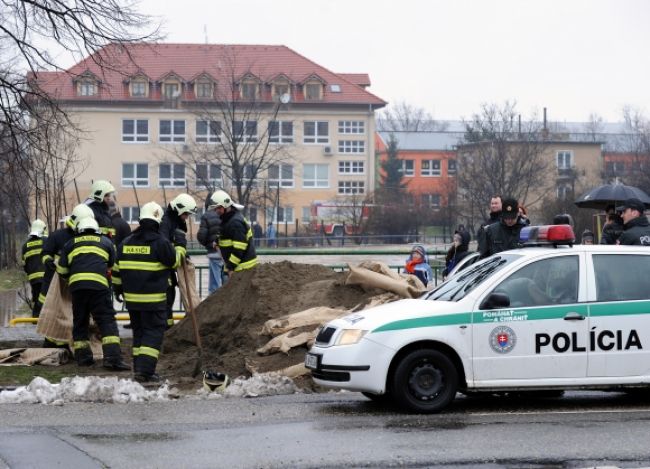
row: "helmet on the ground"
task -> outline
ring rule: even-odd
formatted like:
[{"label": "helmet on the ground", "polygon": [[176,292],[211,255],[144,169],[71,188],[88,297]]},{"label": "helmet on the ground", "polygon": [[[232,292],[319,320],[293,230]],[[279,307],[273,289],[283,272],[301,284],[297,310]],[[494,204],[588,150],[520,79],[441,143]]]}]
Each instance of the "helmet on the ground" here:
[{"label": "helmet on the ground", "polygon": [[97,201],[102,202],[105,196],[110,193],[115,192],[114,186],[109,182],[105,180],[96,180],[91,187],[91,192],[90,197]]},{"label": "helmet on the ground", "polygon": [[203,371],[203,384],[205,389],[211,392],[223,392],[230,383],[230,379],[228,375],[218,372],[207,371]]},{"label": "helmet on the ground", "polygon": [[75,229],[77,225],[82,219],[86,218],[90,218],[94,219],[94,213],[90,207],[83,203],[75,206],[69,218],[66,222],[72,229]]},{"label": "helmet on the ground", "polygon": [[92,231],[96,233],[100,232],[99,226],[97,222],[94,218],[87,217],[80,220],[77,224],[76,229],[78,233],[84,233],[82,232]]},{"label": "helmet on the ground", "polygon": [[36,236],[40,237],[45,235],[47,230],[45,222],[39,219],[37,219],[32,222],[30,230],[30,235]]},{"label": "helmet on the ground", "polygon": [[187,213],[195,214],[197,211],[197,205],[193,197],[187,194],[183,193],[175,197],[170,203],[171,207],[180,215]]},{"label": "helmet on the ground", "polygon": [[216,207],[220,207],[227,208],[233,205],[234,203],[229,195],[225,191],[221,190],[216,190],[212,195],[210,199],[210,203],[209,208],[214,210]]},{"label": "helmet on the ground", "polygon": [[140,211],[140,220],[149,219],[159,223],[161,222],[163,215],[163,210],[161,206],[157,203],[152,201],[147,203],[143,205]]}]

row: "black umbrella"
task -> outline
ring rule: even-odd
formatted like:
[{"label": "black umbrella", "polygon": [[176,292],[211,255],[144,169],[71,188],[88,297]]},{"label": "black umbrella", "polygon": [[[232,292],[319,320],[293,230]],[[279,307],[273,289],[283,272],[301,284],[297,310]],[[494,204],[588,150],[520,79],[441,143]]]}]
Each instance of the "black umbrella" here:
[{"label": "black umbrella", "polygon": [[630,198],[637,198],[643,202],[648,207],[650,207],[650,196],[640,189],[636,187],[618,183],[616,184],[609,184],[600,186],[593,189],[584,194],[575,201],[575,205],[581,208],[590,208],[603,210],[609,205],[619,205],[626,200]]}]

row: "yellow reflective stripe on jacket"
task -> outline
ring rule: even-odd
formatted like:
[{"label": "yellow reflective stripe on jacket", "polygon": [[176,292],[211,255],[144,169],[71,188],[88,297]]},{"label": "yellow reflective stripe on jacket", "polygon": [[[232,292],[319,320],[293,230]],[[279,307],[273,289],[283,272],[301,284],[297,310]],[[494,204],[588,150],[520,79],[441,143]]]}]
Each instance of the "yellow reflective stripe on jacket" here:
[{"label": "yellow reflective stripe on jacket", "polygon": [[58,265],[56,267],[56,272],[60,274],[61,275],[67,275],[69,272],[69,268]]},{"label": "yellow reflective stripe on jacket", "polygon": [[44,272],[36,272],[28,275],[28,280],[31,281],[39,278],[43,278],[44,276]]},{"label": "yellow reflective stripe on jacket", "polygon": [[92,273],[78,273],[70,276],[69,284],[71,284],[80,281],[92,281],[100,283],[107,287],[109,286],[108,281],[106,277],[100,274]]},{"label": "yellow reflective stripe on jacket", "polygon": [[124,292],[124,298],[126,301],[140,303],[155,303],[159,302],[166,301],[166,293],[160,293],[142,294],[130,293]]},{"label": "yellow reflective stripe on jacket", "polygon": [[220,247],[232,247],[233,245],[233,241],[229,239],[220,239],[218,244],[219,244]]},{"label": "yellow reflective stripe on jacket", "polygon": [[176,269],[181,265],[182,260],[185,256],[186,250],[180,246],[176,246],[175,249],[176,255],[176,259],[174,264],[171,268]]},{"label": "yellow reflective stripe on jacket", "polygon": [[232,264],[237,265],[241,262],[241,259],[236,256],[233,254],[231,254],[228,259]]},{"label": "yellow reflective stripe on jacket", "polygon": [[42,304],[44,304],[46,299],[46,295],[40,293],[38,297],[38,301]]},{"label": "yellow reflective stripe on jacket", "polygon": [[179,245],[174,247],[176,251],[180,253],[181,255],[185,256],[186,254],[186,248],[182,246]]},{"label": "yellow reflective stripe on jacket", "polygon": [[246,242],[234,241],[233,242],[233,246],[235,249],[244,250],[246,249],[248,245],[247,244]]},{"label": "yellow reflective stripe on jacket", "polygon": [[116,232],[115,228],[109,227],[100,227],[100,232],[105,235],[115,236]]},{"label": "yellow reflective stripe on jacket", "polygon": [[77,350],[86,348],[90,348],[90,341],[74,341],[73,345],[73,349],[76,351]]},{"label": "yellow reflective stripe on jacket", "polygon": [[39,240],[30,241],[26,243],[26,247],[28,248],[36,246],[42,246],[43,242],[43,240],[41,239],[37,239]]},{"label": "yellow reflective stripe on jacket", "polygon": [[112,270],[115,273],[119,272],[119,266],[117,262],[113,265]]},{"label": "yellow reflective stripe on jacket", "polygon": [[33,249],[26,251],[24,255],[23,254],[23,259],[34,256],[34,255],[38,255],[42,253],[42,248],[36,248],[38,249]]},{"label": "yellow reflective stripe on jacket", "polygon": [[75,256],[82,254],[95,254],[101,257],[108,262],[109,257],[109,253],[103,249],[95,246],[80,246],[72,250],[68,256],[68,262],[71,264]]},{"label": "yellow reflective stripe on jacket", "polygon": [[141,346],[140,348],[139,355],[145,355],[158,359],[160,353],[157,349],[150,347],[145,346]]},{"label": "yellow reflective stripe on jacket", "polygon": [[135,270],[156,271],[160,271],[169,269],[170,268],[159,262],[138,261],[134,261],[120,260],[119,265],[117,271],[126,270]]},{"label": "yellow reflective stripe on jacket", "polygon": [[122,281],[120,277],[112,276],[112,284],[117,285],[122,285]]},{"label": "yellow reflective stripe on jacket", "polygon": [[258,264],[258,260],[257,257],[253,259],[239,264],[235,269],[235,271],[240,271],[248,269],[253,267]]},{"label": "yellow reflective stripe on jacket", "polygon": [[132,356],[135,357],[139,355],[140,353],[140,347],[132,347]]},{"label": "yellow reflective stripe on jacket", "polygon": [[106,336],[102,338],[102,345],[115,344],[120,344],[120,340],[119,336]]},{"label": "yellow reflective stripe on jacket", "polygon": [[252,230],[249,228],[246,234],[246,237],[247,241],[251,239],[253,236]]},{"label": "yellow reflective stripe on jacket", "polygon": [[43,256],[42,255],[41,262],[45,264],[48,260],[52,260],[54,258],[51,255],[47,254]]}]

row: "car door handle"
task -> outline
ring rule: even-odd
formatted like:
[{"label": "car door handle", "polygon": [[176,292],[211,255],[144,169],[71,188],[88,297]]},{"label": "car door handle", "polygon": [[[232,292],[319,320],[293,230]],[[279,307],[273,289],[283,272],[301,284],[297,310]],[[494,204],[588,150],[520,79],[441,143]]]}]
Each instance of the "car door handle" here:
[{"label": "car door handle", "polygon": [[569,312],[564,316],[564,320],[584,320],[586,317],[576,312]]}]

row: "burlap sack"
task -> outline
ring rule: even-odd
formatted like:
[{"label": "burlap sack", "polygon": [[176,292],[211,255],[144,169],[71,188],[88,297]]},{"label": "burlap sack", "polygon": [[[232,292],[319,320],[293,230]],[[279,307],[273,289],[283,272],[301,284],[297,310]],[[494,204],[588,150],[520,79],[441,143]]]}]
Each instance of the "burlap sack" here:
[{"label": "burlap sack", "polygon": [[185,311],[189,313],[194,311],[201,301],[196,288],[196,279],[195,274],[196,270],[194,264],[190,261],[186,259],[184,263],[179,267],[177,269],[177,275],[181,297]]},{"label": "burlap sack", "polygon": [[56,348],[24,348],[22,349],[10,349],[0,350],[0,366],[37,365],[57,366],[67,363],[69,359],[69,354],[66,349]]},{"label": "burlap sack", "polygon": [[45,302],[42,308],[37,325],[36,332],[51,339],[72,342],[72,309],[71,296],[66,282],[61,282],[58,274],[55,273],[49,287]]},{"label": "burlap sack", "polygon": [[268,320],[263,325],[260,335],[265,335],[276,336],[300,327],[311,326],[319,326],[348,313],[346,310],[326,307],[314,307],[300,312]]},{"label": "burlap sack", "polygon": [[414,276],[410,275],[406,278],[402,277],[388,269],[381,266],[382,263],[373,263],[372,270],[368,268],[368,263],[357,266],[348,265],[350,272],[346,280],[346,285],[359,285],[365,288],[379,288],[396,294],[403,298],[417,298],[427,291],[423,284]]},{"label": "burlap sack", "polygon": [[309,331],[297,333],[293,330],[273,338],[266,344],[257,350],[257,353],[261,355],[267,355],[279,352],[288,353],[292,348],[311,343],[313,343],[318,332],[319,328],[317,328],[312,331]]}]

